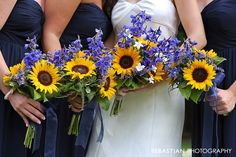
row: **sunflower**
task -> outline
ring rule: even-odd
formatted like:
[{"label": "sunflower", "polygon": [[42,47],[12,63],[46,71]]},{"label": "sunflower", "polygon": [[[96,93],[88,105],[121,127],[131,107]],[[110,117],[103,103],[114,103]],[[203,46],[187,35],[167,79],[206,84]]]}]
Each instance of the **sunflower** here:
[{"label": "sunflower", "polygon": [[45,60],[41,60],[37,62],[36,62],[29,75],[29,78],[33,84],[36,88],[36,90],[40,90],[40,92],[44,92],[45,94],[47,93],[51,94],[58,91],[58,87],[57,86],[59,83],[60,77],[58,73],[58,68],[56,68],[54,64],[50,64]]},{"label": "sunflower", "polygon": [[210,51],[205,51],[204,49],[200,50],[199,50],[195,48],[194,49],[195,53],[197,56],[200,52],[201,53],[205,56],[203,57],[208,57],[212,59],[216,57],[217,55],[213,50],[212,48]]},{"label": "sunflower", "polygon": [[75,58],[75,59],[69,62],[65,65],[65,69],[67,72],[66,74],[71,76],[73,80],[74,79],[78,79],[76,78],[83,79],[84,77],[93,76],[91,75],[96,75],[95,71],[96,67],[94,62],[88,59],[84,58]]},{"label": "sunflower", "polygon": [[136,49],[129,47],[131,48],[122,48],[118,47],[115,53],[113,63],[113,67],[116,72],[117,70],[117,74],[126,75],[127,75],[131,76],[133,71],[135,70],[136,66],[140,63],[141,59],[141,58],[138,51]]},{"label": "sunflower", "polygon": [[211,50],[207,52],[208,57],[213,58],[215,58],[217,55],[213,50],[212,48]]},{"label": "sunflower", "polygon": [[8,84],[10,81],[12,76],[18,75],[17,74],[19,71],[24,69],[25,67],[24,61],[22,59],[22,62],[11,67],[10,68],[6,75],[3,76],[3,81],[4,85],[8,85]]},{"label": "sunflower", "polygon": [[99,91],[102,96],[105,97],[106,97],[110,100],[115,94],[116,90],[115,91],[115,86],[117,85],[114,79],[115,72],[114,70],[110,68],[108,71],[108,73],[106,77],[104,82],[102,83],[100,87],[100,91]]},{"label": "sunflower", "polygon": [[208,86],[209,87],[212,87],[213,83],[212,82],[215,77],[216,73],[216,72],[214,69],[213,65],[209,65],[205,60],[195,60],[189,68],[184,68],[183,71],[183,75],[184,79],[188,81],[187,84],[192,86],[192,90],[194,88],[200,90],[206,90]]},{"label": "sunflower", "polygon": [[165,73],[163,70],[164,65],[162,64],[158,64],[155,68],[155,72],[152,71],[148,73],[150,77],[151,77],[157,82],[159,82],[163,80],[163,75],[164,77]]}]

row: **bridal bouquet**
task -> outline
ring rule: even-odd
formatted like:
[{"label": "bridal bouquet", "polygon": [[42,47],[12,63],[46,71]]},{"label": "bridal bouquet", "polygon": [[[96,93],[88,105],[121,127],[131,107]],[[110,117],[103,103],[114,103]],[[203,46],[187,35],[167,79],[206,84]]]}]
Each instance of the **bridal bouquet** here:
[{"label": "bridal bouquet", "polygon": [[[96,30],[97,34],[93,37],[87,39],[88,43],[88,50],[82,50],[82,46],[79,39],[73,42],[69,47],[55,53],[53,59],[56,64],[61,67],[64,74],[62,80],[61,91],[64,95],[68,96],[77,97],[79,96],[82,100],[81,105],[81,111],[82,111],[86,102],[90,102],[92,99],[96,98],[105,109],[108,105],[108,99],[114,95],[115,91],[116,90],[112,88],[116,85],[112,81],[112,70],[109,70],[113,57],[110,50],[106,49],[102,41],[102,30]],[[80,114],[73,114],[68,133],[70,135],[78,135],[78,127],[80,119]]]},{"label": "bridal bouquet", "polygon": [[[61,76],[58,68],[51,61],[49,55],[44,54],[39,50],[37,49],[36,38],[28,39],[29,44],[25,44],[25,48],[28,53],[26,53],[24,58],[23,58],[22,62],[9,68],[9,72],[3,77],[3,81],[5,85],[11,87],[11,93],[16,91],[31,98],[35,100],[44,102],[48,101],[48,99],[56,97],[60,95],[60,91],[59,89]],[[35,128],[32,123],[28,126],[25,138],[24,144],[26,148],[31,148],[32,142],[35,132]]]},{"label": "bridal bouquet", "polygon": [[[118,41],[113,51],[114,57],[112,64],[113,69],[116,71],[115,79],[117,84],[117,89],[125,88],[129,90],[134,90],[147,85],[162,81],[166,71],[171,67],[173,62],[178,58],[177,56],[180,52],[178,44],[180,42],[175,38],[170,37],[166,39],[161,39],[161,32],[160,28],[158,29],[147,28],[146,24],[151,20],[151,16],[146,15],[144,10],[135,16],[131,16],[131,26],[124,26],[120,33],[118,35]],[[111,115],[116,115],[120,108],[122,101],[122,93],[118,93],[112,107]]]},{"label": "bridal bouquet", "polygon": [[184,43],[184,45],[186,52],[179,56],[179,57],[174,67],[171,68],[168,73],[168,77],[171,79],[171,83],[173,87],[177,87],[180,91],[181,93],[187,100],[190,99],[197,103],[199,99],[203,92],[209,93],[210,92],[217,92],[212,88],[216,88],[216,85],[220,83],[223,80],[224,76],[223,69],[217,66],[225,60],[225,58],[217,56],[217,53],[212,50],[208,51],[202,50],[198,50],[192,47],[197,43],[191,42],[189,39],[188,41]]}]

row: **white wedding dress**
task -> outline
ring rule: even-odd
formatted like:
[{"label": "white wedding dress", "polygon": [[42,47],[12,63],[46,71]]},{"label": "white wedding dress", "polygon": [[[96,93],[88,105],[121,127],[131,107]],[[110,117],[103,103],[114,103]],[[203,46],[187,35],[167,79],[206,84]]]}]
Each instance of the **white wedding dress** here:
[{"label": "white wedding dress", "polygon": [[[124,98],[121,109],[118,116],[113,117],[109,116],[110,112],[102,111],[105,131],[104,132],[104,137],[102,143],[97,142],[98,135],[100,131],[100,121],[98,120],[95,122],[87,154],[87,157],[179,157],[183,154],[180,152],[182,139],[182,134],[184,119],[184,99],[177,90],[169,91],[168,82],[164,81],[153,88],[127,94]],[[148,23],[148,27],[157,28],[160,26],[162,31],[162,37],[168,37],[176,35],[179,22],[175,8],[172,0],[141,0],[134,4],[130,3],[126,0],[119,0],[115,6],[112,13],[112,20],[114,29],[116,33],[120,31],[123,25],[130,25],[130,15],[137,15],[140,11],[145,10],[147,14],[152,15],[152,20]]]}]

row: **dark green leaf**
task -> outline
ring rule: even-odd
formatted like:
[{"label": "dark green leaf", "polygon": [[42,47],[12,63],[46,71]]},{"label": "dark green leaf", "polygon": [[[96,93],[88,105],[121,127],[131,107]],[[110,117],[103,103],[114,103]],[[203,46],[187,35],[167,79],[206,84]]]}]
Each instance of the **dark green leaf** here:
[{"label": "dark green leaf", "polygon": [[132,84],[133,80],[134,79],[130,78],[126,80],[128,81],[125,82],[126,87],[130,87]]},{"label": "dark green leaf", "polygon": [[191,86],[187,86],[183,88],[181,87],[179,87],[179,90],[183,97],[185,97],[188,101],[191,95],[191,91],[192,92]]},{"label": "dark green leaf", "polygon": [[142,87],[144,85],[138,82],[132,81],[131,88],[134,89],[138,89]]},{"label": "dark green leaf", "polygon": [[46,95],[44,94],[42,95],[43,101],[43,102],[47,102],[48,100]]},{"label": "dark green leaf", "polygon": [[222,62],[226,60],[226,59],[222,57],[217,56],[213,58],[214,61],[216,65],[218,65],[222,63]]},{"label": "dark green leaf", "polygon": [[119,89],[120,89],[127,80],[127,78],[125,79],[119,79],[117,80],[117,84],[116,88]]},{"label": "dark green leaf", "polygon": [[203,91],[201,90],[197,90],[196,89],[192,90],[192,92],[190,98],[192,100],[197,104],[198,101],[200,96],[201,96],[201,95]]},{"label": "dark green leaf", "polygon": [[34,88],[33,93],[33,99],[36,100],[40,100],[41,96],[40,93],[38,93]]},{"label": "dark green leaf", "polygon": [[86,94],[86,95],[88,99],[88,101],[91,101],[94,97],[96,95],[96,91],[91,91],[90,93]]}]

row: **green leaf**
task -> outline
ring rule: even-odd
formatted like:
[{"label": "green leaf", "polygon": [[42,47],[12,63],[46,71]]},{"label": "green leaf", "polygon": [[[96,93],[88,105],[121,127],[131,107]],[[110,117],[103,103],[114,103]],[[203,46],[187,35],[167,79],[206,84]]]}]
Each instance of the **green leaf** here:
[{"label": "green leaf", "polygon": [[88,99],[88,101],[91,101],[94,97],[96,95],[96,91],[90,91],[90,93],[86,94],[86,95]]},{"label": "green leaf", "polygon": [[130,78],[126,80],[128,81],[125,82],[126,87],[130,87],[132,84],[133,80],[134,79]]},{"label": "green leaf", "polygon": [[218,65],[222,63],[222,62],[226,60],[226,58],[217,56],[213,58],[214,61],[216,65]]},{"label": "green leaf", "polygon": [[41,96],[42,97],[40,93],[38,93],[34,88],[33,93],[33,99],[36,100],[40,100]]},{"label": "green leaf", "polygon": [[120,89],[127,80],[127,78],[125,79],[119,79],[117,80],[117,84],[116,88],[119,89]]},{"label": "green leaf", "polygon": [[201,97],[201,95],[203,91],[202,90],[198,90],[194,89],[194,91],[193,89],[190,97],[190,99],[196,103],[197,105],[200,95]]},{"label": "green leaf", "polygon": [[99,103],[103,110],[104,109],[105,111],[109,111],[108,110],[110,106],[110,102],[107,98],[103,98],[99,97],[98,100]]},{"label": "green leaf", "polygon": [[186,82],[187,81],[185,81],[181,82],[178,86],[178,88],[186,88],[188,86]]},{"label": "green leaf", "polygon": [[138,82],[132,81],[131,88],[133,89],[137,89],[142,87],[144,85]]},{"label": "green leaf", "polygon": [[47,102],[48,100],[46,94],[44,94],[42,95],[43,99],[43,102]]},{"label": "green leaf", "polygon": [[188,101],[191,95],[191,91],[192,92],[191,86],[187,86],[183,88],[181,87],[179,87],[179,90],[183,97],[185,97]]},{"label": "green leaf", "polygon": [[71,83],[66,83],[61,85],[60,90],[64,92],[65,92],[69,91],[71,87],[76,83],[73,82],[69,82]]},{"label": "green leaf", "polygon": [[16,82],[12,81],[10,81],[9,84],[10,87],[14,88],[18,88],[19,86]]}]

